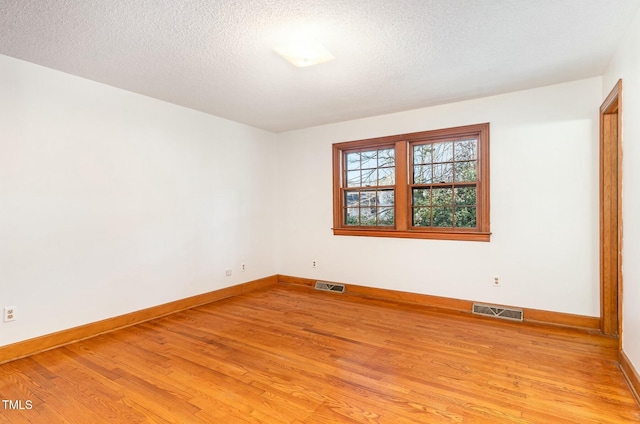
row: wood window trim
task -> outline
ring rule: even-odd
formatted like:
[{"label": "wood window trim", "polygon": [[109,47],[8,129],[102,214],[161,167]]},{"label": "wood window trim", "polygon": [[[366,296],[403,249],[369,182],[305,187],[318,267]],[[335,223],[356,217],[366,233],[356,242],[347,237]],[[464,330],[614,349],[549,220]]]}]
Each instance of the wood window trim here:
[{"label": "wood window trim", "polygon": [[[479,124],[360,140],[336,143],[332,146],[333,172],[333,235],[430,239],[490,242],[489,173],[489,123]],[[411,179],[410,174],[411,170],[409,148],[413,143],[434,142],[454,138],[476,136],[478,141],[477,156],[477,228],[453,228],[411,227]],[[396,168],[395,189],[395,223],[393,227],[348,226],[344,223],[343,178],[343,160],[345,152],[381,148],[395,145]]]}]

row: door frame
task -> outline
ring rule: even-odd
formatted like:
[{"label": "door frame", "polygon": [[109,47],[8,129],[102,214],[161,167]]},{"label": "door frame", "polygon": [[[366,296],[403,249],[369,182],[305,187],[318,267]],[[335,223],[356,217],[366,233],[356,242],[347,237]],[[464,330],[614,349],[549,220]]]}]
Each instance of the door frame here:
[{"label": "door frame", "polygon": [[600,244],[600,286],[601,330],[603,334],[618,337],[620,344],[622,337],[622,197],[622,79],[618,81],[600,107],[599,115],[600,119],[599,136],[599,180]]}]

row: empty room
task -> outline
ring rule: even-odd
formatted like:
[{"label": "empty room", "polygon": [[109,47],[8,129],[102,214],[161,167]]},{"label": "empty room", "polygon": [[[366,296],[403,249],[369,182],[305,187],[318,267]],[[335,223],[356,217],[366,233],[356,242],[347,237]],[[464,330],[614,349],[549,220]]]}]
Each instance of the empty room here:
[{"label": "empty room", "polygon": [[276,0],[248,1],[174,0],[0,0],[0,423],[640,423],[640,2],[636,0]]}]

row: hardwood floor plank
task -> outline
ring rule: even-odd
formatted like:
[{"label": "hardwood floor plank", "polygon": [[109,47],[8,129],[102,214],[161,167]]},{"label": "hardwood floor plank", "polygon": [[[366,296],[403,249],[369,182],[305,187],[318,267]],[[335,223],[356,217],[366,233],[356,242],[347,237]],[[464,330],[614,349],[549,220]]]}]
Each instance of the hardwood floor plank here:
[{"label": "hardwood floor plank", "polygon": [[0,423],[219,423],[280,423],[284,424],[341,423],[625,423],[640,422],[640,411],[617,365],[617,345],[614,340],[589,332],[484,319],[392,301],[318,292],[307,287],[279,285],[244,294],[0,365],[0,392],[5,399],[32,400],[32,410],[1,410]]}]

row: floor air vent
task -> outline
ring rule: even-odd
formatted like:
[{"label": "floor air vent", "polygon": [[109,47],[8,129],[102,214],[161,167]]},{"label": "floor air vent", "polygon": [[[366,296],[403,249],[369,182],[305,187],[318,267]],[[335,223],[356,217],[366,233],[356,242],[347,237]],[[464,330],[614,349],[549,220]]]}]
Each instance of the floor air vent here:
[{"label": "floor air vent", "polygon": [[479,304],[474,303],[472,312],[476,314],[511,320],[518,321],[523,321],[523,311],[519,309],[506,308],[502,307],[489,305]]},{"label": "floor air vent", "polygon": [[339,293],[344,293],[345,291],[345,287],[343,284],[339,284],[331,283],[320,281],[316,281],[315,285],[315,289],[318,290],[334,292]]}]

